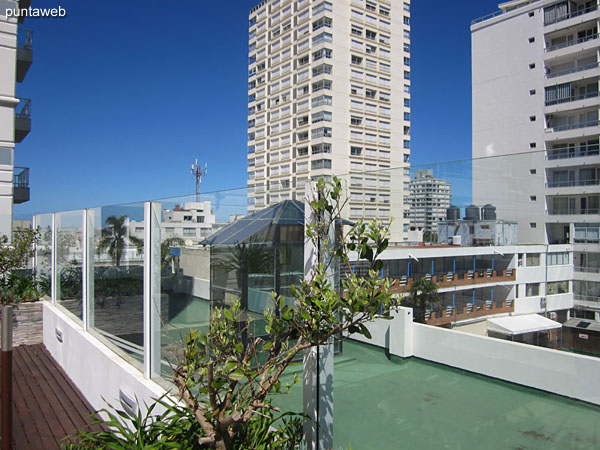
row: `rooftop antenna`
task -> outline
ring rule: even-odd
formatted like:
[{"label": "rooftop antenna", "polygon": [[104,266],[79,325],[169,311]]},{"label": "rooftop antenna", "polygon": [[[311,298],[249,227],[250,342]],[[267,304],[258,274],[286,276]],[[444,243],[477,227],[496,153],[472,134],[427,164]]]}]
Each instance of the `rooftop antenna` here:
[{"label": "rooftop antenna", "polygon": [[203,168],[198,165],[198,158],[196,158],[194,163],[191,164],[191,175],[195,176],[196,184],[196,202],[200,202],[200,188],[202,177],[207,174],[207,166],[206,162]]}]

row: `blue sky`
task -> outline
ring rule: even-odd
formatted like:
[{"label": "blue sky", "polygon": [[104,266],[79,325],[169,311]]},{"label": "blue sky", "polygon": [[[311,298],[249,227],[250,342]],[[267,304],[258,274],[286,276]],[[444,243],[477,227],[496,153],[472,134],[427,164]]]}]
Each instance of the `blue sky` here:
[{"label": "blue sky", "polygon": [[[245,184],[246,161],[247,83],[247,29],[248,11],[257,1],[238,0],[225,2],[183,1],[174,3],[136,0],[127,2],[66,0],[34,0],[32,7],[63,6],[68,12],[66,18],[26,19],[23,27],[34,30],[34,62],[24,82],[17,86],[17,96],[32,98],[32,132],[15,150],[16,165],[31,167],[31,201],[14,207],[15,218],[27,217],[33,213],[64,210],[184,195],[194,192],[194,181],[188,170],[196,156],[210,168],[202,186],[204,192],[240,187]],[[412,164],[469,158],[471,149],[470,20],[497,10],[497,1],[426,2],[414,0],[412,7],[412,101]]]}]

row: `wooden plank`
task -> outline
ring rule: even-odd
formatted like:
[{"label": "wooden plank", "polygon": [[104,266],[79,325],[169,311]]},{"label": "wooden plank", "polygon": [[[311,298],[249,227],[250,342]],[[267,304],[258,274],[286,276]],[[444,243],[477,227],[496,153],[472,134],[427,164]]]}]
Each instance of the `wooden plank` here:
[{"label": "wooden plank", "polygon": [[36,364],[35,355],[30,354],[30,349],[25,346],[21,346],[19,358],[22,360],[29,371],[31,380],[35,383],[36,390],[33,394],[38,407],[42,412],[55,438],[59,441],[66,433],[65,429],[63,426],[64,421],[62,418],[63,412],[59,407],[59,401],[52,389],[47,389],[45,385],[47,381],[44,374]]},{"label": "wooden plank", "polygon": [[53,390],[59,399],[61,406],[65,416],[65,420],[69,422],[69,429],[66,434],[71,434],[84,427],[90,422],[89,415],[93,411],[89,405],[85,403],[80,393],[51,357],[47,351],[43,348],[38,350],[40,355],[39,362],[42,369],[46,374],[48,387]]},{"label": "wooden plank", "polygon": [[43,415],[35,401],[33,396],[29,378],[30,374],[20,357],[14,357],[13,360],[14,375],[13,379],[14,383],[14,390],[20,392],[19,402],[20,408],[19,418],[23,421],[23,426],[26,431],[28,443],[34,447],[42,448],[46,448],[49,443],[54,441],[54,437]]}]

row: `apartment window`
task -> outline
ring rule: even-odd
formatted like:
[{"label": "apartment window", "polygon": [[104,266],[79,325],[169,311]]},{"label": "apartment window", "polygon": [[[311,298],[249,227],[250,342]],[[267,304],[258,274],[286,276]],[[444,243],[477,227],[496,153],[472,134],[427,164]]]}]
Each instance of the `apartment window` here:
[{"label": "apartment window", "polygon": [[373,84],[377,84],[377,77],[374,75],[367,73],[365,79],[366,82]]},{"label": "apartment window", "polygon": [[382,159],[390,159],[390,152],[388,151],[380,150],[379,152],[381,160]]},{"label": "apartment window", "polygon": [[376,4],[367,0],[366,5],[366,9],[372,11],[376,11],[377,9]]},{"label": "apartment window", "polygon": [[351,125],[360,126],[362,123],[362,117],[358,116],[351,116]]},{"label": "apartment window", "polygon": [[363,77],[363,73],[359,71],[353,70],[351,70],[351,78],[355,80],[362,80]]},{"label": "apartment window", "polygon": [[299,172],[307,171],[308,169],[308,162],[306,161],[301,162],[297,163],[296,170]]},{"label": "apartment window", "polygon": [[403,143],[403,148],[406,149],[410,149],[410,141],[406,140],[404,140]]},{"label": "apartment window", "polygon": [[321,111],[323,112],[316,113],[312,115],[312,123],[316,123],[324,121],[332,122],[332,113],[328,111]]},{"label": "apartment window", "polygon": [[365,50],[367,54],[376,54],[377,48],[376,46],[370,45],[366,45],[366,49]]},{"label": "apartment window", "polygon": [[410,58],[408,57],[404,57],[404,65],[406,66],[410,66]]},{"label": "apartment window", "polygon": [[304,66],[305,65],[309,63],[309,56],[307,55],[298,59],[298,67]]},{"label": "apartment window", "polygon": [[536,144],[535,142],[531,142],[529,145],[530,148],[536,148]]},{"label": "apartment window", "polygon": [[352,100],[351,101],[351,109],[355,110],[359,110],[362,111],[363,109],[363,103],[358,101]]},{"label": "apartment window", "polygon": [[351,161],[351,165],[350,169],[354,171],[362,171],[362,163],[359,162]]},{"label": "apartment window", "polygon": [[546,295],[553,295],[564,294],[569,292],[569,281],[557,281],[555,282],[550,282],[546,283]]},{"label": "apartment window", "polygon": [[410,99],[405,98],[404,101],[404,106],[406,107],[410,107]]},{"label": "apartment window", "polygon": [[196,228],[183,228],[183,236],[186,237],[195,237],[196,235]]},{"label": "apartment window", "polygon": [[404,16],[403,19],[403,24],[406,25],[410,25],[410,18],[406,16]]},{"label": "apartment window", "polygon": [[313,129],[312,132],[312,137],[313,139],[321,137],[332,137],[332,129],[328,127],[319,127],[321,128]]},{"label": "apartment window", "polygon": [[404,79],[405,79],[409,80],[410,78],[410,72],[408,71],[404,71]]},{"label": "apartment window", "polygon": [[379,9],[380,14],[385,16],[389,16],[390,12],[390,9],[382,6],[380,6],[380,11]]},{"label": "apartment window", "polygon": [[351,63],[357,65],[361,65],[362,63],[362,57],[356,56],[357,55],[352,55],[351,58]]},{"label": "apartment window", "polygon": [[365,122],[365,126],[371,128],[377,128],[377,120],[369,118],[366,118]]},{"label": "apartment window", "polygon": [[366,30],[365,37],[368,39],[372,40],[376,40],[377,36],[377,33],[373,31],[369,30]]},{"label": "apartment window", "polygon": [[322,12],[328,11],[331,12],[332,10],[332,3],[328,2],[329,1],[324,1],[313,7],[313,15],[316,15]]},{"label": "apartment window", "polygon": [[354,10],[352,10],[351,13],[351,18],[355,20],[362,21],[363,14],[361,12]]},{"label": "apartment window", "polygon": [[404,114],[404,120],[406,121],[410,121],[410,113],[406,112]]},{"label": "apartment window", "polygon": [[308,155],[308,147],[302,147],[297,149],[297,156],[304,156]]},{"label": "apartment window", "polygon": [[365,152],[365,156],[371,158],[375,158],[377,155],[377,149],[367,148]]},{"label": "apartment window", "polygon": [[533,195],[530,196],[530,201],[533,202],[537,201],[537,196]]},{"label": "apartment window", "polygon": [[538,253],[528,253],[526,256],[526,264],[528,267],[535,266],[539,266],[540,264],[540,254]]},{"label": "apartment window", "polygon": [[361,147],[351,146],[351,150],[350,154],[353,156],[360,156],[362,152],[362,148]]},{"label": "apartment window", "polygon": [[539,283],[527,283],[526,286],[526,296],[529,297],[534,296],[538,296],[539,294]]},{"label": "apartment window", "polygon": [[319,160],[315,160],[311,162],[311,169],[314,170],[327,169],[331,169],[332,165],[331,164],[331,160],[327,159],[321,159]]},{"label": "apartment window", "polygon": [[313,155],[320,154],[324,153],[329,154],[331,153],[331,144],[325,143],[320,143],[322,144],[312,145],[312,153]]},{"label": "apartment window", "polygon": [[307,85],[297,88],[297,93],[298,97],[305,95],[309,93],[309,87],[310,86]]},{"label": "apartment window", "polygon": [[298,103],[297,107],[297,111],[299,112],[309,108],[309,102],[308,100],[304,100],[304,101]]},{"label": "apartment window", "polygon": [[376,90],[372,89],[366,89],[365,92],[365,96],[372,99],[376,98],[377,92]]},{"label": "apartment window", "polygon": [[390,64],[380,63],[380,71],[387,73],[390,73]]},{"label": "apartment window", "polygon": [[535,37],[531,37],[528,39],[529,43],[534,43],[535,41]]},{"label": "apartment window", "polygon": [[358,36],[362,36],[362,28],[355,25],[352,25],[351,29],[351,33],[354,35]]},{"label": "apartment window", "polygon": [[536,229],[537,228],[537,224],[535,222],[531,222],[530,224],[530,228],[532,229]]},{"label": "apartment window", "polygon": [[536,63],[530,63],[529,66],[530,69],[534,69],[536,65],[534,64]]},{"label": "apartment window", "polygon": [[313,23],[313,31],[317,31],[321,28],[326,27],[331,28],[332,26],[332,19],[331,19],[327,17],[323,17]]},{"label": "apartment window", "polygon": [[537,170],[535,169],[530,169],[530,174],[536,174],[537,172]]},{"label": "apartment window", "polygon": [[332,88],[332,82],[329,80],[322,80],[312,84],[312,93],[317,92],[321,90],[331,90]]},{"label": "apartment window", "polygon": [[321,64],[320,66],[314,67],[312,71],[313,77],[315,77],[322,74],[331,74],[332,72],[332,66],[328,64]]},{"label": "apartment window", "polygon": [[322,95],[312,99],[312,107],[315,107],[325,105],[332,105],[332,97],[327,95]]},{"label": "apartment window", "polygon": [[529,89],[529,93],[530,97],[531,95],[535,95],[536,94],[536,90],[534,89],[530,90]]},{"label": "apartment window", "polygon": [[356,140],[361,141],[363,136],[361,132],[355,131],[351,131],[351,134],[350,139],[352,140]]},{"label": "apartment window", "polygon": [[324,43],[331,43],[333,39],[331,33],[325,32],[323,32],[313,37],[312,41],[313,45],[316,45]]},{"label": "apartment window", "polygon": [[529,17],[533,17],[535,13],[534,11],[530,11],[528,14]]},{"label": "apartment window", "polygon": [[529,119],[531,122],[536,121],[536,116],[530,116]]},{"label": "apartment window", "polygon": [[404,154],[403,157],[403,162],[406,163],[410,162],[410,155],[408,154]]},{"label": "apartment window", "polygon": [[323,58],[330,59],[332,58],[332,50],[328,49],[322,49],[318,51],[313,53],[313,61],[315,61],[319,60]]},{"label": "apartment window", "polygon": [[558,252],[554,253],[550,253],[548,254],[548,258],[547,265],[568,265],[570,260],[568,252]]},{"label": "apartment window", "polygon": [[390,113],[391,109],[388,107],[380,106],[380,114],[386,116],[390,116],[391,112]]},{"label": "apartment window", "polygon": [[350,195],[350,200],[356,202],[361,202],[362,200],[362,193],[351,192]]}]

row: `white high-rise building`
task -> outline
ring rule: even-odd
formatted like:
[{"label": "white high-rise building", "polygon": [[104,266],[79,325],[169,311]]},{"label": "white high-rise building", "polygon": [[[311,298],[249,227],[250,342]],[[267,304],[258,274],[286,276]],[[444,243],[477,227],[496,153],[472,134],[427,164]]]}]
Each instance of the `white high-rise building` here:
[{"label": "white high-rise building", "polygon": [[519,241],[523,243],[573,244],[573,263],[575,267],[573,286],[575,305],[584,308],[598,319],[600,310],[600,262],[599,235],[600,225],[599,86],[600,72],[598,23],[600,16],[597,1],[520,0],[501,4],[499,12],[472,22],[473,157],[512,155],[510,158],[493,158],[473,162],[474,176],[473,198],[475,203],[493,203],[500,218],[519,221]]},{"label": "white high-rise building", "polygon": [[444,180],[434,177],[432,169],[416,170],[415,175],[410,182],[410,225],[422,228],[425,233],[438,233],[438,222],[446,220],[447,214],[447,210],[450,206],[451,200],[451,185]]},{"label": "white high-rise building", "polygon": [[409,180],[408,168],[410,161],[410,2],[392,2],[388,0],[338,0],[334,1],[286,0],[265,0],[252,9],[249,16],[248,155],[249,210],[255,210],[286,199],[303,199],[305,182],[323,177],[329,178],[333,175],[345,175],[350,199],[348,218],[393,218],[392,240],[401,241],[408,224],[404,203]]},{"label": "white high-rise building", "polygon": [[26,99],[19,99],[16,95],[16,82],[22,82],[32,62],[32,53],[31,32],[20,28],[17,18],[13,17],[7,10],[15,11],[20,3],[10,0],[0,0],[0,234],[11,236],[13,209],[13,203],[21,203],[29,200],[29,168],[15,167],[15,143],[21,142],[30,131],[30,101]]}]

